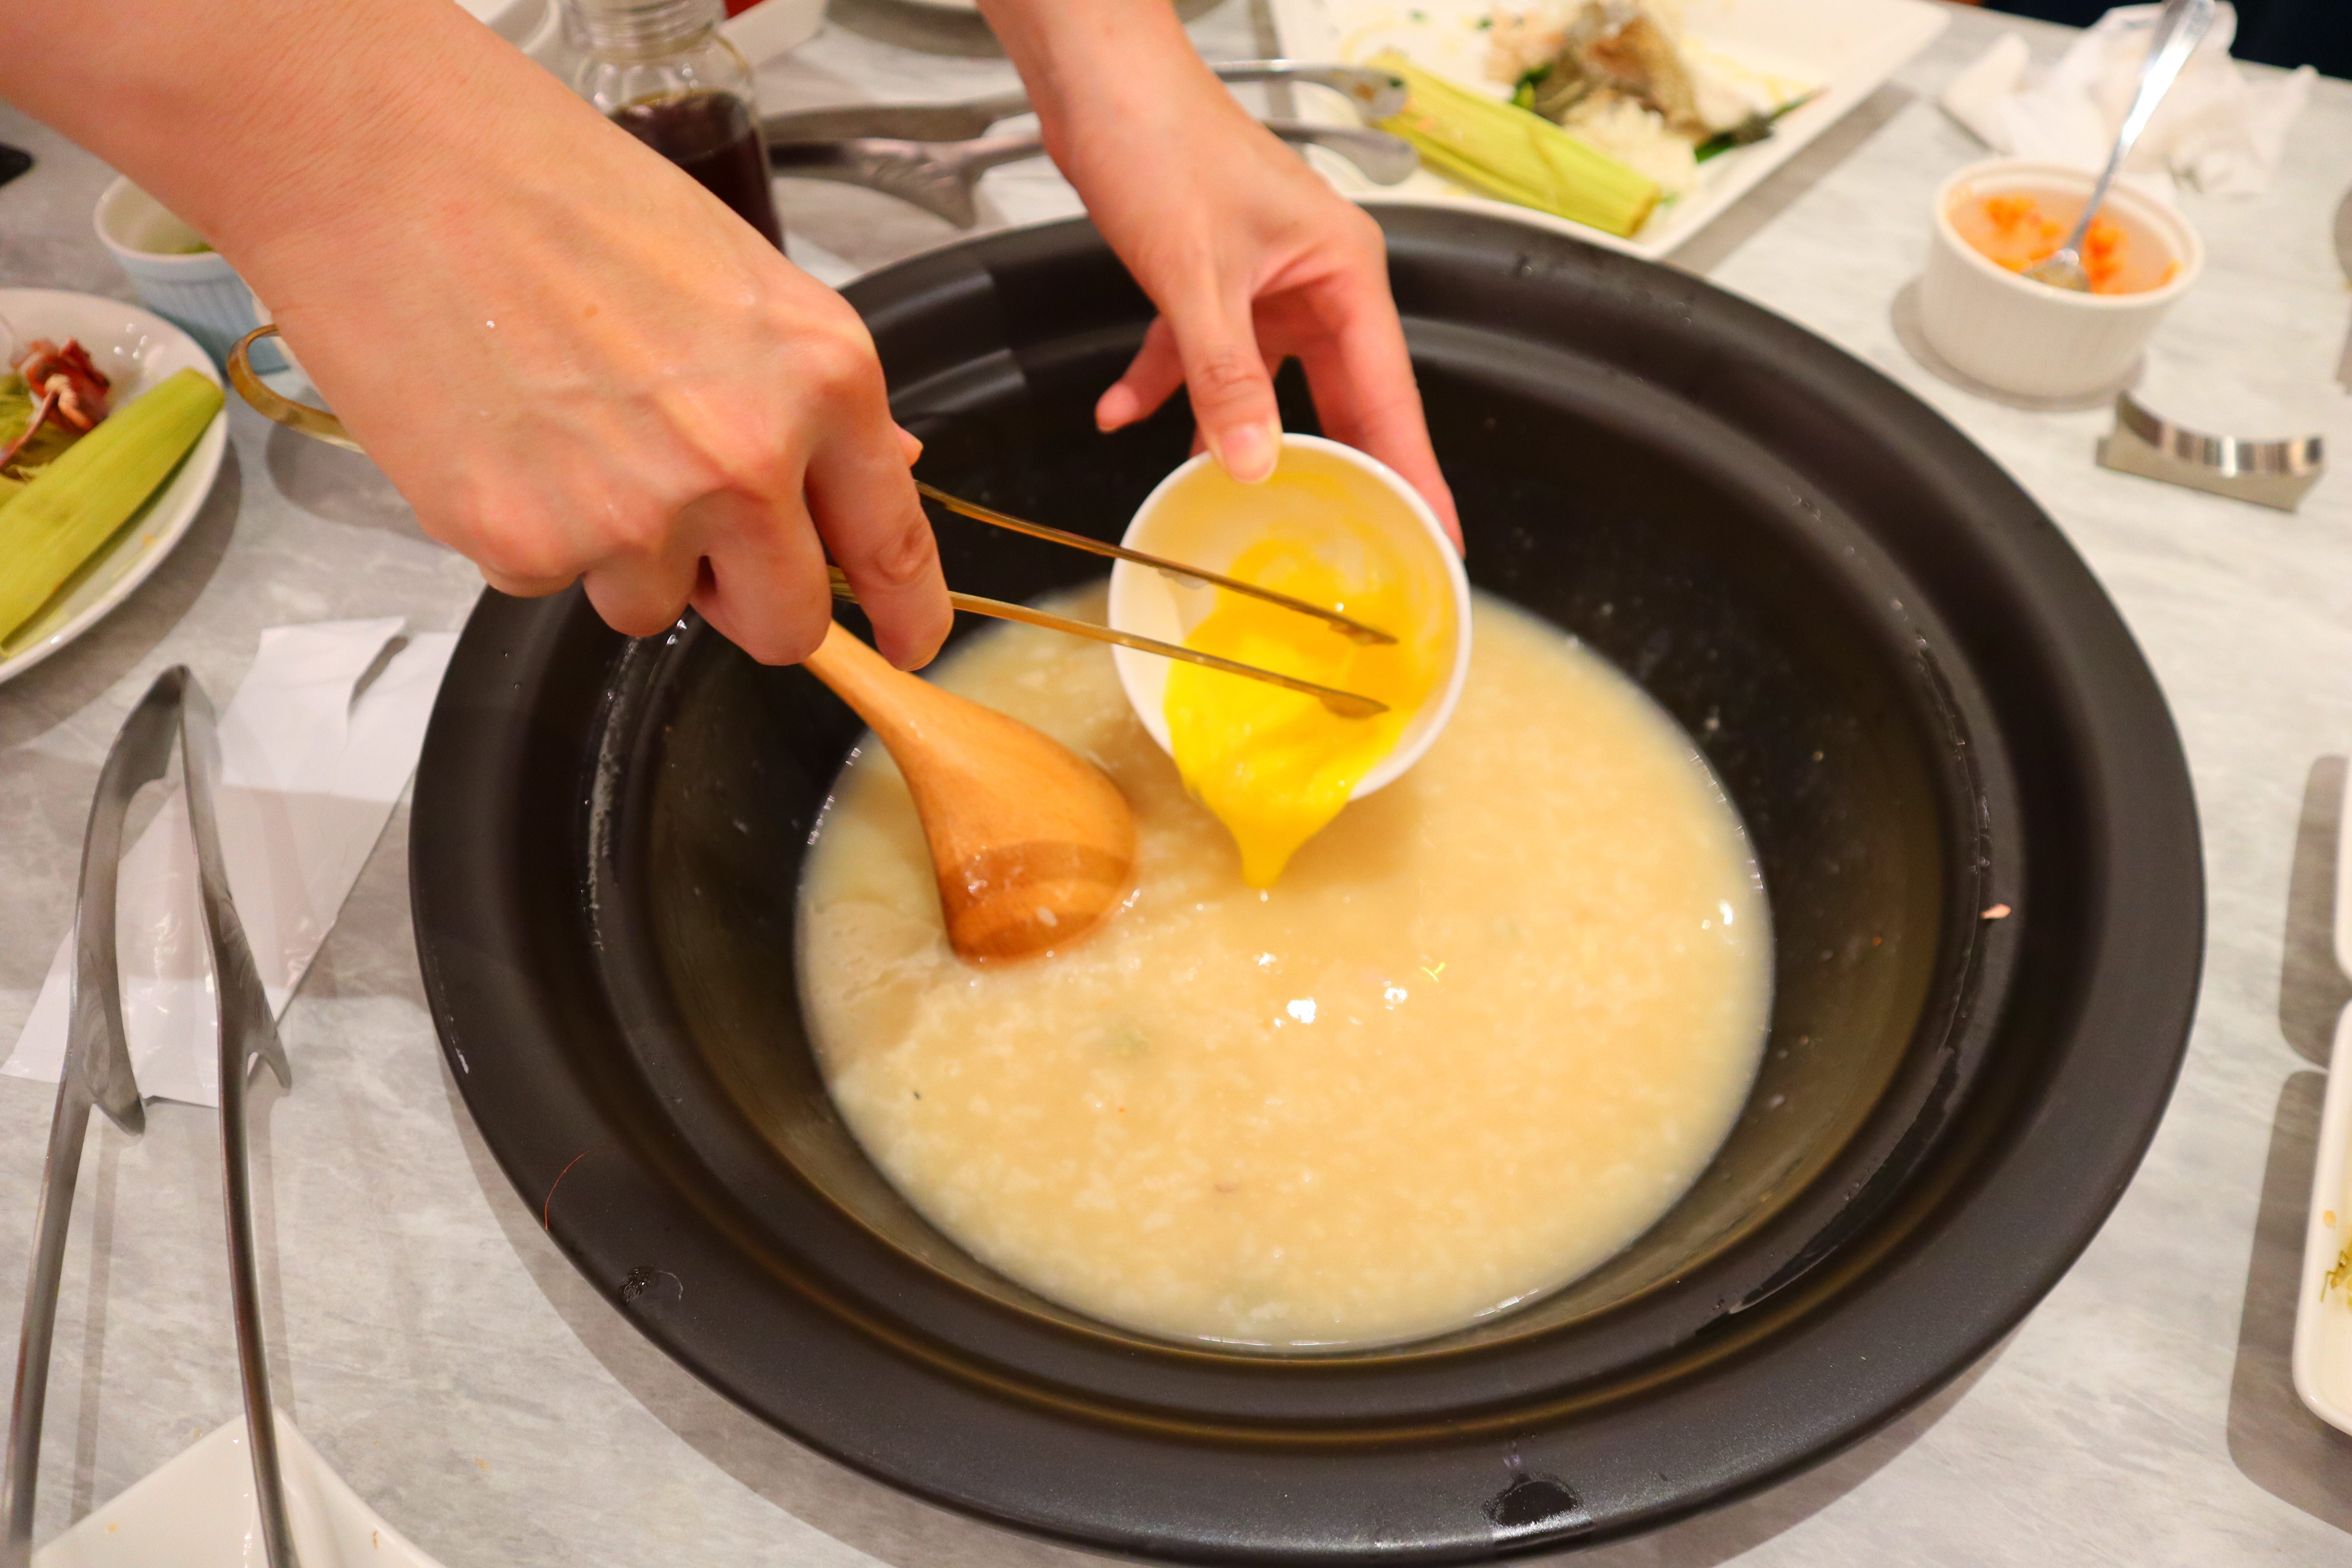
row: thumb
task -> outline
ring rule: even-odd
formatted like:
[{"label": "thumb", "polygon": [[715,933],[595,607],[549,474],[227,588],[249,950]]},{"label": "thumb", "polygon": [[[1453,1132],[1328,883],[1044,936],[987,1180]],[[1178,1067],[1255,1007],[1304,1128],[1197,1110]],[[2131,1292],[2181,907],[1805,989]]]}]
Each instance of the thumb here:
[{"label": "thumb", "polygon": [[1271,476],[1280,453],[1281,427],[1270,374],[1258,350],[1246,302],[1237,310],[1220,310],[1207,322],[1176,323],[1176,334],[1194,416],[1203,441],[1228,474],[1237,481],[1255,484]]}]

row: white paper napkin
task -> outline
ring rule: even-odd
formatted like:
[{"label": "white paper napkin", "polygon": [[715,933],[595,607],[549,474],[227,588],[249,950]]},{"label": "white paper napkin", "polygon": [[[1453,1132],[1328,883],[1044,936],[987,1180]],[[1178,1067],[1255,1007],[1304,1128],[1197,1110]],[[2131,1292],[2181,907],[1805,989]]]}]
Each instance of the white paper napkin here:
[{"label": "white paper napkin", "polygon": [[[453,633],[402,637],[404,620],[380,619],[271,628],[263,634],[256,661],[218,721],[222,763],[218,826],[233,897],[274,1011],[281,1015],[337,917],[416,763],[432,704],[457,639]],[[116,912],[125,1021],[134,1071],[143,1095],[217,1106],[217,1027],[210,963],[196,895],[194,851],[176,787],[153,822],[122,858]],[[61,1073],[67,1036],[71,932],[68,931],[3,1074],[54,1083]]]},{"label": "white paper napkin", "polygon": [[[1947,111],[1997,152],[2095,170],[2103,167],[2133,97],[2160,7],[2152,4],[2117,7],[2084,33],[2046,73],[2029,70],[2027,44],[2019,34],[2006,34],[1949,85],[1941,100]],[[2204,195],[2255,195],[2269,185],[2293,121],[2309,94],[2315,73],[2307,65],[2283,78],[2251,80],[2227,55],[2236,20],[2233,5],[2221,4],[2210,29],[2138,141],[2126,165],[2127,174],[2159,178],[2137,183],[2162,195],[2163,173]]]}]

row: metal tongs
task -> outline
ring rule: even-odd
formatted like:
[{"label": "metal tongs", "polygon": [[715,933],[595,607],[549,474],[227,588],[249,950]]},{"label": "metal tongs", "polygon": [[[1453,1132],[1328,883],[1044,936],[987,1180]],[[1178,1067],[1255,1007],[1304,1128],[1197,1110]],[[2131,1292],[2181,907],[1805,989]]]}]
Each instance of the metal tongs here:
[{"label": "metal tongs", "polygon": [[[1045,155],[1043,135],[1034,128],[991,135],[993,125],[1030,111],[1026,93],[1017,91],[948,104],[854,105],[770,114],[761,123],[773,173],[862,185],[907,201],[961,228],[978,222],[975,191],[981,176],[996,166]],[[1310,83],[1338,92],[1367,121],[1386,119],[1402,110],[1410,89],[1402,78],[1379,68],[1278,60],[1213,62],[1212,71],[1225,82]],[[1269,132],[1295,146],[1319,146],[1346,159],[1375,184],[1394,185],[1409,177],[1420,165],[1412,145],[1390,132],[1367,127],[1329,126],[1294,119],[1261,118]]]},{"label": "metal tongs", "polygon": [[85,837],[75,911],[68,1030],[37,1219],[0,1500],[6,1521],[0,1541],[0,1568],[28,1568],[39,1453],[53,1332],[77,1176],[93,1105],[132,1137],[144,1131],[143,1108],[129,1055],[121,996],[116,928],[117,878],[128,809],[141,785],[163,778],[177,737],[181,761],[182,793],[194,843],[203,921],[210,946],[217,1001],[225,1193],[236,1337],[263,1547],[268,1568],[297,1568],[285,1500],[260,1313],[247,1142],[247,1078],[257,1058],[290,1089],[290,1072],[257,970],[232,900],[214,805],[220,758],[213,707],[189,670],[182,665],[163,671],[127,718],[103,764]]}]

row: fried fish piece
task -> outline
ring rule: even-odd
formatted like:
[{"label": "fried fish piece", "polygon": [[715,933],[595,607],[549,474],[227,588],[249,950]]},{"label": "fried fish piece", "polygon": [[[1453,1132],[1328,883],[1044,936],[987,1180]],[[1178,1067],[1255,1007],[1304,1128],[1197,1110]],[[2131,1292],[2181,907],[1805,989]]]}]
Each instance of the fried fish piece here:
[{"label": "fried fish piece", "polygon": [[1630,97],[1658,111],[1674,131],[1703,133],[1707,128],[1699,112],[1693,78],[1670,25],[1636,0],[1591,0],[1566,28],[1559,52],[1532,83],[1532,109],[1558,123],[1593,93],[1606,89]]}]

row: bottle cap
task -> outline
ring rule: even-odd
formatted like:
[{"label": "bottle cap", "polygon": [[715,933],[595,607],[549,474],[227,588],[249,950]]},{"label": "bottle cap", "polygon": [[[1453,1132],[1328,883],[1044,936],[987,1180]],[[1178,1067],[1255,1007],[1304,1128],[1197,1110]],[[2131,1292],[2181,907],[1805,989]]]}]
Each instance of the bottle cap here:
[{"label": "bottle cap", "polygon": [[575,46],[598,58],[619,63],[645,62],[676,51],[717,27],[725,18],[723,0],[562,0],[565,31]]}]

